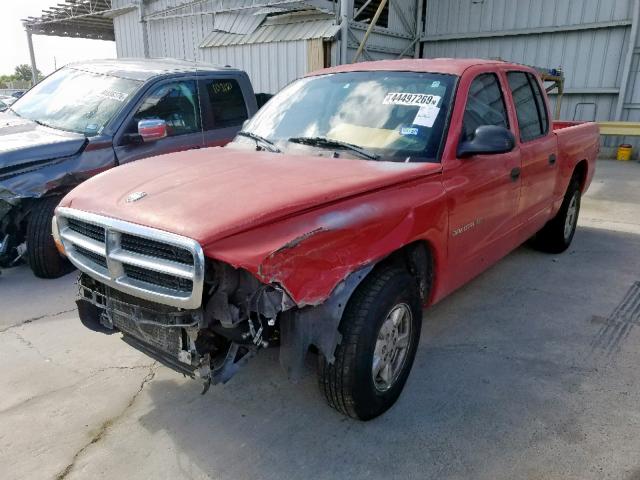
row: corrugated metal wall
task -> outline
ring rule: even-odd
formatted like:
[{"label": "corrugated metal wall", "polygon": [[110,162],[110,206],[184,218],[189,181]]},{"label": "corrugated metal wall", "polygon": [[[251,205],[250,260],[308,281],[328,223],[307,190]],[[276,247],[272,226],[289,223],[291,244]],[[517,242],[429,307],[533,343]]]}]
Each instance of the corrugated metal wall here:
[{"label": "corrugated metal wall", "polygon": [[203,49],[204,58],[207,62],[223,65],[227,64],[245,70],[251,78],[255,92],[262,92],[275,93],[293,80],[307,73],[307,45],[308,39],[294,42],[277,42],[260,44],[240,45]]},{"label": "corrugated metal wall", "polygon": [[[114,31],[115,35],[117,56],[120,58],[125,57],[144,57],[144,51],[143,36],[139,17],[139,13],[137,9],[132,9],[127,12],[114,17]],[[112,0],[112,9],[124,8],[130,5],[130,0]]]},{"label": "corrugated metal wall", "polygon": [[[265,16],[230,12],[226,13],[181,16],[174,18],[148,20],[146,24],[148,39],[148,53],[150,57],[167,57],[190,60],[194,59],[220,65],[230,65],[247,71],[257,92],[275,93],[293,80],[308,72],[308,40],[247,45],[236,45],[212,48],[199,48],[202,41],[214,29],[243,33],[251,32]],[[144,56],[142,25],[139,21],[139,14],[137,9],[114,18],[114,23],[118,56]],[[186,4],[185,9],[174,11],[178,15],[194,12],[206,12],[214,9],[216,0],[198,3],[191,6],[188,0],[155,0],[150,2],[145,2],[144,12],[147,17],[159,12],[167,11]],[[225,7],[249,5],[249,0],[225,0]],[[114,8],[129,5],[129,0],[114,0]]]},{"label": "corrugated metal wall", "polygon": [[[544,67],[563,67],[566,78],[566,93],[561,112],[563,118],[581,120],[610,120],[614,113],[630,28],[631,5],[629,0],[559,0],[488,0],[473,2],[469,0],[427,0],[427,16],[423,57],[465,57],[496,58]],[[502,36],[482,36],[488,33],[498,34]],[[563,30],[570,28],[585,28],[589,29]]]},{"label": "corrugated metal wall", "polygon": [[[228,64],[248,71],[258,90],[274,93],[292,80],[307,72],[309,50],[307,41],[279,42],[261,45],[244,45],[207,48],[200,48],[203,39],[214,29],[238,33],[249,33],[264,19],[264,14],[254,10],[242,9],[253,4],[253,0],[224,0],[224,7],[241,8],[235,12],[210,14],[196,14],[212,11],[221,5],[219,0],[208,0],[195,3],[191,0],[153,0],[144,2],[149,57],[170,57],[189,60],[195,59],[216,63]],[[395,58],[404,51],[406,56],[413,56],[414,49],[411,45],[416,36],[416,10],[417,0],[389,0],[389,17],[388,28],[375,28],[369,38],[366,52],[360,60]],[[114,18],[118,56],[144,56],[143,25],[139,20],[139,12],[137,8]],[[348,58],[350,62],[368,26],[364,23],[351,22]],[[340,62],[337,38],[331,48],[330,59],[331,65]],[[113,0],[113,9],[132,6],[131,0]],[[160,12],[167,12],[178,18],[158,18]],[[279,0],[273,3],[283,3]]]},{"label": "corrugated metal wall", "polygon": [[[614,120],[616,108],[623,79],[625,61],[629,47],[634,0],[426,0],[426,19],[423,40],[423,57],[465,57],[496,58],[543,67],[563,67],[566,78],[566,93],[562,103],[561,118],[572,120]],[[636,47],[621,119],[640,121],[640,54]],[[606,145],[616,145],[621,139],[607,139]]]}]

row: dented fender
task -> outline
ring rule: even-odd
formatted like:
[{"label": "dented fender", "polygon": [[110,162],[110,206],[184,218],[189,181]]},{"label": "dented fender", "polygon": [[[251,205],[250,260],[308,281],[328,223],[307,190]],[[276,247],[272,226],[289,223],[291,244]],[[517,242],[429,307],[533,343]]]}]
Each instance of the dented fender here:
[{"label": "dented fender", "polygon": [[437,265],[439,256],[446,255],[446,235],[447,221],[445,195],[438,175],[386,189],[371,192],[248,231],[204,246],[205,255],[247,270],[264,283],[278,286],[285,290],[299,308],[318,305],[326,301],[335,289],[353,273],[373,264],[409,243],[421,240],[429,243],[433,248]]}]

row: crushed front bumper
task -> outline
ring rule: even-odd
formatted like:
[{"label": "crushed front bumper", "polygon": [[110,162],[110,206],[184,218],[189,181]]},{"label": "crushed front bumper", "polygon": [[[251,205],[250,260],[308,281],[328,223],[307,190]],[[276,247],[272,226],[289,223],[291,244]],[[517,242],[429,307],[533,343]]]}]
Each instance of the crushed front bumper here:
[{"label": "crushed front bumper", "polygon": [[256,349],[231,342],[216,350],[198,351],[203,342],[204,319],[202,310],[185,310],[178,308],[154,303],[131,296],[100,283],[85,274],[81,274],[78,281],[79,292],[77,302],[79,315],[82,323],[91,330],[107,333],[121,332],[126,343],[173,370],[188,376],[202,379],[206,390],[210,384],[223,383],[232,377],[241,365],[255,354]]}]

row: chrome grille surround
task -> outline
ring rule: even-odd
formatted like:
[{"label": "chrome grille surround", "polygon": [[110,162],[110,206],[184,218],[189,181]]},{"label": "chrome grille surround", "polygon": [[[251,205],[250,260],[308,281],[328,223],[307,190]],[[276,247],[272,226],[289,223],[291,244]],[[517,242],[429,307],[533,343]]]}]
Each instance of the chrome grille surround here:
[{"label": "chrome grille surround", "polygon": [[[186,309],[195,309],[201,307],[204,278],[205,260],[202,248],[195,240],[168,232],[70,208],[58,207],[53,223],[54,236],[62,242],[67,256],[76,267],[96,280],[125,293],[150,301]],[[193,264],[187,264],[122,249],[121,240],[122,234],[135,236],[176,247],[190,252],[193,258]],[[130,266],[151,272],[155,272],[188,281],[175,283],[180,284],[191,282],[190,290],[182,290],[143,281],[127,276],[124,266]],[[70,228],[69,219],[104,228],[106,238],[101,242],[95,238],[84,235],[76,229]],[[95,261],[104,256],[105,263]],[[91,256],[82,253],[91,251]]]}]

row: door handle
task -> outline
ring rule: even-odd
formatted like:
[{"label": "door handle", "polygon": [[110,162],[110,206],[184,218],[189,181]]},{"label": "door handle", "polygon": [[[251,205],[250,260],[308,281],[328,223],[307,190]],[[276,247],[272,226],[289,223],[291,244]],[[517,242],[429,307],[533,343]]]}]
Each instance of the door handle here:
[{"label": "door handle", "polygon": [[548,158],[549,163],[550,165],[554,165],[555,164],[557,159],[555,154],[551,154]]},{"label": "door handle", "polygon": [[517,167],[516,167],[512,169],[510,173],[511,179],[515,181],[516,180],[518,179],[521,173],[521,169]]}]

